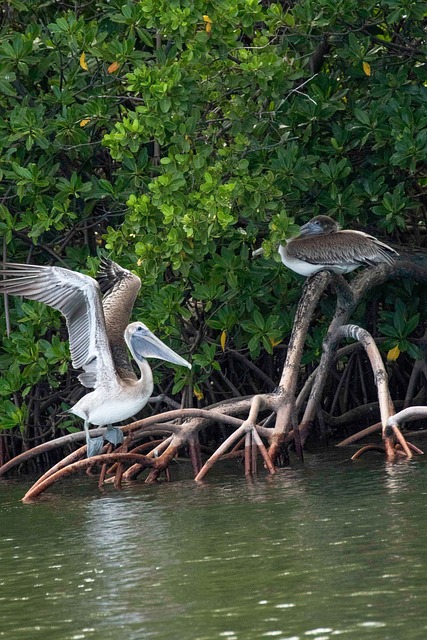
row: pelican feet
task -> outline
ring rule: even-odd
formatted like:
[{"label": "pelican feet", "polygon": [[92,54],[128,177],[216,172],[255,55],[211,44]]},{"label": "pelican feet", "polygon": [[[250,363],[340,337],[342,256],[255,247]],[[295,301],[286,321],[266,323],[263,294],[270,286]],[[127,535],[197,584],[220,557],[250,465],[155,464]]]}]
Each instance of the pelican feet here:
[{"label": "pelican feet", "polygon": [[86,420],[84,423],[84,429],[86,434],[87,458],[101,454],[104,444],[104,439],[116,446],[117,445],[123,443],[124,438],[123,434],[121,430],[109,424],[103,436],[95,437],[91,438],[89,434],[89,424]]},{"label": "pelican feet", "polygon": [[122,430],[113,426],[109,425],[104,435],[104,439],[113,444],[113,445],[117,445],[122,443],[124,439],[124,436]]},{"label": "pelican feet", "polygon": [[86,438],[87,450],[87,458],[91,457],[101,454],[104,444],[104,438],[101,436],[93,438],[88,437]]}]

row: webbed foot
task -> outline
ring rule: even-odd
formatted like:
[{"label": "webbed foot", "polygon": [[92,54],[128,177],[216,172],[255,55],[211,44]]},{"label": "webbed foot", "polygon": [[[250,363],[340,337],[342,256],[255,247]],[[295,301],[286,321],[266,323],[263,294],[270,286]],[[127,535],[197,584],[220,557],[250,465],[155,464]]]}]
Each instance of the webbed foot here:
[{"label": "webbed foot", "polygon": [[87,450],[87,458],[94,456],[99,455],[102,451],[104,445],[103,440],[104,440],[102,436],[94,438],[86,438]]},{"label": "webbed foot", "polygon": [[104,436],[104,439],[113,444],[113,445],[117,445],[122,443],[124,439],[124,436],[122,431],[118,428],[110,426],[106,429]]}]

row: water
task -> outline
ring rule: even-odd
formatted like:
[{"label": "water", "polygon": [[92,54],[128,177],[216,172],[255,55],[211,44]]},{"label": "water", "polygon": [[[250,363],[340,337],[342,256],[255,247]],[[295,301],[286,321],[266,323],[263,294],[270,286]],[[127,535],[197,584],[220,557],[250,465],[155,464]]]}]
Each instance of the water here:
[{"label": "water", "polygon": [[427,638],[427,500],[427,461],[423,459],[388,466],[376,453],[351,463],[346,452],[331,451],[309,457],[305,465],[282,470],[272,479],[261,473],[257,480],[248,484],[235,464],[215,470],[200,487],[188,478],[155,486],[135,485],[116,492],[111,486],[99,494],[94,480],[84,477],[64,481],[46,493],[40,501],[26,506],[19,501],[31,482],[9,480],[0,482],[0,637],[9,640],[99,640],[253,640],[332,640],[339,636],[353,640],[407,640]]}]

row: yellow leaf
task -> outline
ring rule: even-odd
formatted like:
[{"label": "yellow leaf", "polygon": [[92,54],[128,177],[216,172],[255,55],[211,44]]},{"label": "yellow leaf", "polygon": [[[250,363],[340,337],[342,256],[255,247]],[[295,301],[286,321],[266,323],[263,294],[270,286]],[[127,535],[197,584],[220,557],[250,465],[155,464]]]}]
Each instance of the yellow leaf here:
[{"label": "yellow leaf", "polygon": [[400,350],[398,345],[397,345],[387,353],[387,360],[390,361],[396,361],[400,354]]},{"label": "yellow leaf", "polygon": [[194,387],[193,392],[195,396],[198,400],[202,400],[204,398],[204,394],[203,393],[198,387]]},{"label": "yellow leaf", "polygon": [[86,60],[86,56],[84,52],[83,52],[80,57],[79,61],[80,65],[83,69],[87,71],[88,70],[88,66]]},{"label": "yellow leaf", "polygon": [[223,330],[220,337],[220,343],[223,351],[225,350],[225,346],[227,337],[227,332],[224,330]]},{"label": "yellow leaf", "polygon": [[107,70],[108,73],[113,73],[119,69],[120,65],[117,61],[116,61],[109,65],[109,66]]},{"label": "yellow leaf", "polygon": [[371,67],[369,63],[364,61],[363,62],[363,67],[364,73],[368,76],[372,75],[371,74]]},{"label": "yellow leaf", "polygon": [[90,121],[90,119],[84,119],[82,120],[81,120],[79,124],[80,124],[80,127],[83,127],[87,125]]},{"label": "yellow leaf", "polygon": [[208,15],[203,15],[203,19],[205,23],[205,28],[207,33],[210,33],[212,29],[212,25],[213,23],[211,19]]},{"label": "yellow leaf", "polygon": [[270,338],[270,342],[272,346],[273,347],[274,347],[281,343],[282,341],[282,339],[278,340],[274,339],[275,338]]}]

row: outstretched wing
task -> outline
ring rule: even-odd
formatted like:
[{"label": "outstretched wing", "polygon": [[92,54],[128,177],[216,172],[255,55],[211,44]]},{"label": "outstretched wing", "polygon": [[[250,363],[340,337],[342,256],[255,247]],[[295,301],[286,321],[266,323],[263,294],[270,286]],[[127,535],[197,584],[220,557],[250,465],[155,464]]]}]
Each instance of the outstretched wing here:
[{"label": "outstretched wing", "polygon": [[24,297],[41,302],[58,310],[65,316],[69,335],[70,349],[73,367],[85,370],[78,378],[84,386],[94,388],[115,377],[114,365],[107,337],[99,287],[96,281],[89,276],[59,267],[6,263],[0,266],[0,273],[5,280],[0,280],[0,292]]},{"label": "outstretched wing", "polygon": [[132,367],[124,338],[124,333],[129,322],[134,304],[142,283],[139,277],[110,260],[103,257],[98,270],[97,278],[101,291],[104,295],[102,301],[107,335],[111,350],[117,374],[121,379],[137,379]]}]

